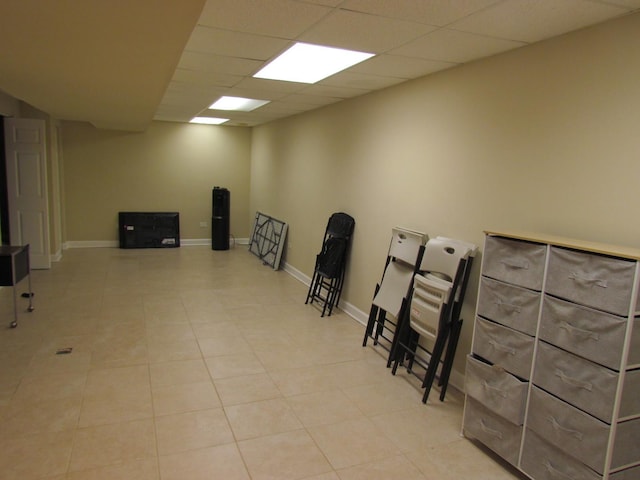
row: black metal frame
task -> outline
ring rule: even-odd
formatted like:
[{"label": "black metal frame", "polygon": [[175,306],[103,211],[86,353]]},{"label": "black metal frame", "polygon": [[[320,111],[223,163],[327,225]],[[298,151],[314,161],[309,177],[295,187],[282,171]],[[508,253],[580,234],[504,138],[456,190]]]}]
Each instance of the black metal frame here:
[{"label": "black metal frame", "polygon": [[[350,244],[350,240],[355,226],[355,220],[349,215],[343,212],[336,212],[330,216],[326,227],[321,251],[316,257],[313,277],[310,284],[305,304],[311,304],[315,301],[322,305],[321,318],[328,312],[328,316],[332,315],[333,307],[338,305],[342,290]],[[323,261],[330,255],[337,255],[337,262],[331,266],[326,266]]]}]

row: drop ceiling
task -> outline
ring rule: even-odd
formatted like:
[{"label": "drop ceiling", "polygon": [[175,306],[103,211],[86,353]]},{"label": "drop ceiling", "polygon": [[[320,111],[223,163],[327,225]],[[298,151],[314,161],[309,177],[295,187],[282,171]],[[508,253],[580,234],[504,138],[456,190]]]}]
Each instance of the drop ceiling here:
[{"label": "drop ceiling", "polygon": [[[62,120],[88,121],[101,128],[144,130],[152,120],[186,122],[198,114],[231,119],[226,125],[252,126],[304,112],[576,30],[640,10],[640,0],[184,0],[172,2],[149,0],[85,1],[4,0],[0,4],[0,90]],[[252,78],[260,68],[298,41],[375,53],[373,58],[312,85]],[[237,96],[271,101],[252,112],[217,111],[206,108],[221,96]]]}]

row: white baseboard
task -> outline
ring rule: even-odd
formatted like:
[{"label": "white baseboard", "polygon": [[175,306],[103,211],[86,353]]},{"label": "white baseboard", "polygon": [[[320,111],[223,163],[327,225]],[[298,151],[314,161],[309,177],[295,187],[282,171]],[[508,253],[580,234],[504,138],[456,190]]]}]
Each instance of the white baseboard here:
[{"label": "white baseboard", "polygon": [[[119,248],[119,241],[97,240],[99,241],[68,241],[63,244],[63,250],[75,248]],[[181,246],[211,246],[211,238],[206,238],[204,239],[181,239],[180,242]],[[249,238],[230,238],[230,244],[247,245],[249,244]],[[55,261],[59,261],[62,255],[61,252],[55,255],[59,258]]]}]

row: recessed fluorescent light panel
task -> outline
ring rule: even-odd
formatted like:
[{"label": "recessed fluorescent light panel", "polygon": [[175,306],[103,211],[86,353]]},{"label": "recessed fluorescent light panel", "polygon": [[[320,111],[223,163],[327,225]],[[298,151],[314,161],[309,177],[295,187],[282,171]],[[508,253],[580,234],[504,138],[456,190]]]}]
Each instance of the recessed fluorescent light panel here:
[{"label": "recessed fluorescent light panel", "polygon": [[208,109],[241,111],[249,112],[270,102],[267,100],[262,100],[239,97],[223,96],[210,106]]},{"label": "recessed fluorescent light panel", "polygon": [[218,125],[228,121],[229,119],[224,118],[206,117],[195,117],[191,119],[189,123],[207,124]]},{"label": "recessed fluorescent light panel", "polygon": [[297,43],[290,48],[259,71],[253,76],[257,78],[306,83],[315,83],[332,75],[374,56],[374,54],[303,43]]}]

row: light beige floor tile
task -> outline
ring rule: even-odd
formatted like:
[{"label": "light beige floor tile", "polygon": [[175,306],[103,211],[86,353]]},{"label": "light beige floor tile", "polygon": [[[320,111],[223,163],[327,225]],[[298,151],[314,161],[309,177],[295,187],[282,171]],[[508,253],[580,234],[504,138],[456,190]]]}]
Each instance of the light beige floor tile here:
[{"label": "light beige floor tile", "polygon": [[214,380],[230,377],[264,373],[265,369],[257,356],[252,353],[246,354],[236,354],[205,358],[206,363],[211,376]]},{"label": "light beige floor tile", "polygon": [[287,401],[297,416],[306,427],[338,423],[347,420],[351,420],[363,417],[363,414],[349,398],[341,390],[328,390],[330,391],[319,392],[288,397]]},{"label": "light beige floor tile", "polygon": [[393,457],[389,457],[369,462],[365,464],[347,468],[338,471],[341,480],[369,480],[373,479],[396,480],[427,480],[417,467],[404,456],[400,455]]},{"label": "light beige floor tile", "polygon": [[185,320],[183,323],[163,323],[159,324],[152,322],[146,321],[147,338],[154,341],[161,342],[169,342],[181,340],[194,340],[195,338],[193,331],[189,322]]},{"label": "light beige floor tile", "polygon": [[220,335],[210,338],[202,338],[197,341],[204,357],[208,357],[239,354],[252,354],[253,352],[249,344],[238,334],[232,335]]},{"label": "light beige floor tile", "polygon": [[309,432],[335,469],[340,469],[396,455],[400,453],[393,443],[367,418],[363,418],[334,424],[308,428]]},{"label": "light beige floor tile", "polygon": [[240,336],[240,331],[234,323],[226,320],[214,323],[198,323],[191,320],[192,328],[196,337],[198,340],[210,338],[215,338],[221,336],[227,337],[230,336]]},{"label": "light beige floor tile", "polygon": [[120,339],[119,341],[110,343],[100,342],[94,347],[91,358],[91,367],[96,369],[105,368],[120,367],[140,365],[145,365],[149,362],[147,346],[144,339],[140,340]]},{"label": "light beige floor tile", "polygon": [[404,452],[424,450],[432,446],[456,441],[460,438],[461,424],[461,416],[456,412],[452,412],[445,403],[432,406],[419,403],[417,407],[406,410],[386,413],[372,417],[373,423]]},{"label": "light beige floor tile", "polygon": [[22,403],[14,400],[6,409],[0,422],[0,432],[7,437],[13,437],[35,433],[52,432],[75,429],[78,423],[82,401],[80,396],[75,395],[67,398],[56,398],[48,400],[40,398],[39,402]]},{"label": "light beige floor tile", "polygon": [[240,440],[300,429],[302,425],[291,408],[284,399],[281,398],[225,407],[226,414],[236,439]]},{"label": "light beige floor tile", "polygon": [[337,473],[333,472],[329,472],[317,475],[306,477],[302,480],[340,480],[340,478]]},{"label": "light beige floor tile", "polygon": [[418,391],[401,378],[393,378],[387,371],[388,377],[382,377],[379,382],[366,385],[361,385],[343,389],[346,396],[366,415],[371,416],[383,413],[409,409],[421,404],[422,391]]},{"label": "light beige floor tile", "polygon": [[282,397],[282,395],[280,391],[267,373],[262,373],[258,374],[217,379],[214,382],[223,405],[228,406]]},{"label": "light beige floor tile", "polygon": [[153,412],[148,367],[144,366],[135,366],[131,367],[111,368],[91,370],[88,375],[79,422],[80,427],[122,422],[139,419],[153,417]]},{"label": "light beige floor tile", "polygon": [[65,478],[69,480],[160,480],[158,462],[156,458],[149,458],[147,459],[126,461],[124,463],[69,473]]},{"label": "light beige floor tile", "polygon": [[65,398],[81,398],[84,390],[87,376],[85,372],[79,373],[70,372],[72,373],[56,373],[49,375],[28,376],[23,379],[15,392],[13,401],[23,405],[30,404],[38,404],[44,401]]},{"label": "light beige floor tile", "polygon": [[472,478],[476,480],[525,480],[525,476],[515,471],[500,460],[496,460],[489,452],[479,448],[467,439],[460,438],[453,442],[440,444],[421,452],[415,451],[407,454],[408,458],[423,472],[428,479],[449,480],[457,480],[463,478]]},{"label": "light beige floor tile", "polygon": [[156,424],[158,449],[159,455],[165,455],[218,445],[232,442],[234,438],[223,410],[220,408],[170,415],[156,418]]},{"label": "light beige floor tile", "polygon": [[203,360],[199,359],[196,360],[189,360],[168,362],[157,364],[153,364],[149,366],[151,382],[154,387],[201,382],[210,380],[209,372]]},{"label": "light beige floor tile", "polygon": [[49,476],[62,475],[66,470],[72,450],[74,432],[68,430],[62,432],[44,433],[15,437],[2,436],[0,440],[0,470],[3,480],[34,480]]},{"label": "light beige floor tile", "polygon": [[[322,319],[317,307],[303,304],[308,288],[285,272],[266,268],[242,246],[218,253],[205,246],[174,249],[71,249],[47,271],[33,271],[36,311],[21,314],[19,328],[0,330],[0,478],[10,480],[100,480],[249,479],[248,467],[253,479],[350,480],[361,478],[448,480],[501,480],[524,479],[490,453],[460,436],[463,397],[451,389],[444,404],[433,395],[427,405],[420,404],[421,390],[402,368],[394,378],[385,366],[388,352],[371,346],[361,347],[364,327],[340,310]],[[12,316],[10,289],[0,289],[0,315]],[[71,355],[55,356],[56,347],[74,347]]]},{"label": "light beige floor tile", "polygon": [[91,352],[75,352],[65,355],[56,355],[55,350],[47,354],[37,355],[33,357],[29,365],[28,374],[41,376],[50,374],[80,372],[80,373],[89,371],[91,360]]},{"label": "light beige floor tile", "polygon": [[156,457],[156,445],[154,424],[152,419],[146,419],[137,421],[83,428],[78,429],[76,433],[69,468],[70,472],[108,466],[132,460],[138,460]]},{"label": "light beige floor tile", "polygon": [[159,461],[162,480],[210,480],[214,479],[235,480],[246,480],[250,479],[243,461],[235,444],[228,444],[219,446],[189,451],[173,455],[161,456]]},{"label": "light beige floor tile", "polygon": [[221,403],[215,388],[211,381],[206,381],[186,384],[157,386],[152,387],[152,394],[154,409],[154,414],[157,416],[201,410],[220,407]]},{"label": "light beige floor tile", "polygon": [[246,463],[253,480],[300,479],[330,472],[331,467],[308,433],[303,430],[295,431],[238,442],[238,446]]},{"label": "light beige floor tile", "polygon": [[153,363],[197,359],[201,358],[202,356],[198,343],[195,339],[167,341],[160,341],[152,338],[147,341],[148,357],[149,363]]}]

